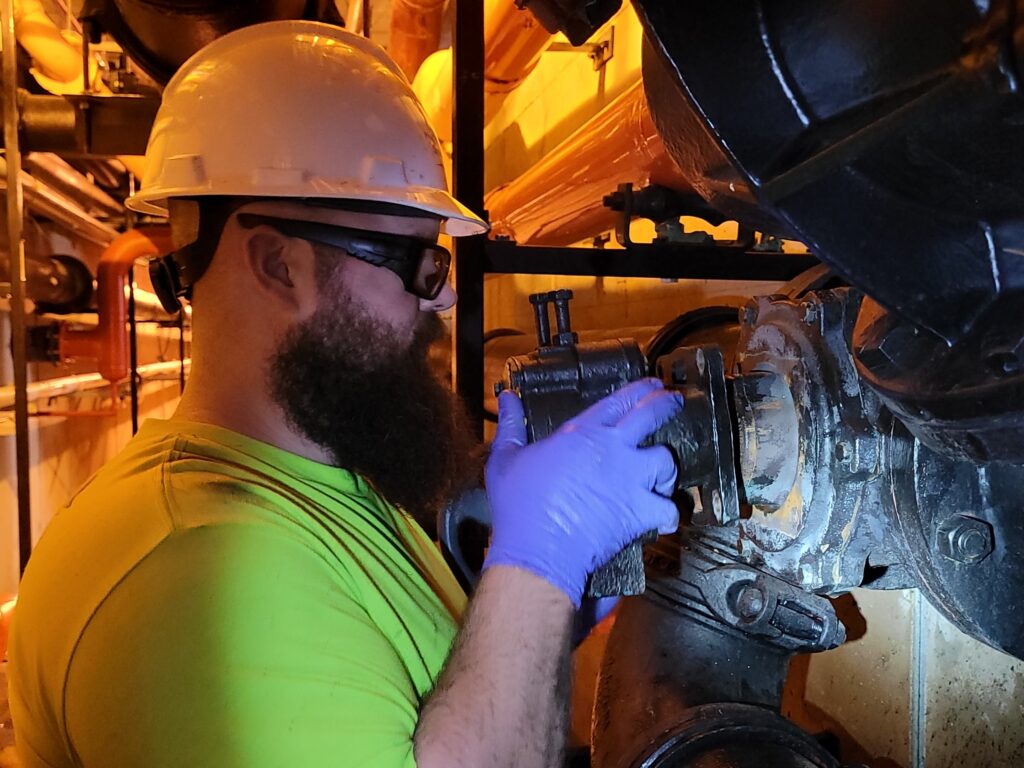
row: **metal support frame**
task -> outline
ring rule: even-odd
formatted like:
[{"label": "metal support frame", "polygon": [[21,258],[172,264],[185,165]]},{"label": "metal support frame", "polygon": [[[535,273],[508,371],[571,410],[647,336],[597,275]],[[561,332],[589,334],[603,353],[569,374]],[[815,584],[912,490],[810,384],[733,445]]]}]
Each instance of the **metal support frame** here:
[{"label": "metal support frame", "polygon": [[[453,20],[453,192],[461,202],[479,215],[485,216],[483,195],[484,67],[484,27],[483,4],[477,0],[457,0]],[[455,308],[453,378],[454,388],[465,404],[475,429],[481,438],[483,433],[483,393],[482,384],[484,367],[483,346],[483,263],[485,235],[457,239],[455,246],[455,287],[461,297]]]},{"label": "metal support frame", "polygon": [[722,245],[641,245],[619,250],[591,248],[524,246],[507,241],[489,241],[484,250],[484,272],[492,274],[519,274],[722,280],[766,281],[787,281],[804,271],[818,265],[818,260],[810,255],[754,252],[741,247]]},{"label": "metal support frame", "polygon": [[[820,263],[811,255],[754,252],[741,245],[715,244],[665,244],[635,245],[622,249],[536,247],[478,236],[456,240],[455,280],[459,298],[455,311],[453,375],[455,388],[465,404],[476,429],[482,435],[483,415],[484,325],[484,278],[486,274],[566,275],[759,281],[785,281]],[[482,3],[458,2],[454,19],[453,52],[453,192],[458,199],[479,214],[484,214],[483,194],[484,158],[483,135],[483,22]]]},{"label": "metal support frame", "polygon": [[11,323],[13,366],[15,393],[15,424],[19,558],[22,573],[27,563],[32,547],[28,399],[27,342],[25,308],[26,297],[23,230],[24,203],[21,179],[21,155],[19,143],[17,46],[14,28],[14,0],[3,0],[0,4],[0,38],[2,42],[2,59],[5,155],[7,176],[6,209],[11,279]]}]

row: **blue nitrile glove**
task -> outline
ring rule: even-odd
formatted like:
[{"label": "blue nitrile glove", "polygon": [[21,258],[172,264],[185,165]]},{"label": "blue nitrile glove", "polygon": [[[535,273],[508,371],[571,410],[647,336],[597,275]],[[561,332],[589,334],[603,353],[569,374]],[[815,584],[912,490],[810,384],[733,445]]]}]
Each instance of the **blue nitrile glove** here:
[{"label": "blue nitrile glove", "polygon": [[677,471],[670,451],[664,447],[638,448],[640,443],[682,408],[682,396],[665,391],[660,380],[646,379],[630,384],[590,407],[546,438],[528,446],[523,406],[517,395],[507,391],[500,396],[498,428],[486,470],[486,487],[493,520],[492,538],[483,569],[503,564],[529,570],[563,591],[579,609],[587,577],[635,539],[654,528],[665,534],[676,531],[679,513],[669,497],[674,487]]},{"label": "blue nitrile glove", "polygon": [[583,599],[580,607],[576,614],[572,635],[572,645],[574,649],[587,639],[596,626],[609,616],[617,606],[621,598],[616,595],[596,598],[587,597]]}]

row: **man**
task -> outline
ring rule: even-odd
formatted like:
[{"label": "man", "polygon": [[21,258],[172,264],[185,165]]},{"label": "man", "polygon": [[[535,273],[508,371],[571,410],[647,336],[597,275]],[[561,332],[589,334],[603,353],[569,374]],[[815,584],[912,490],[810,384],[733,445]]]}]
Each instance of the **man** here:
[{"label": "man", "polygon": [[527,447],[522,407],[515,395],[502,396],[499,428],[485,475],[495,525],[483,577],[466,611],[458,586],[412,516],[430,514],[460,483],[460,468],[473,467],[452,398],[426,365],[426,347],[437,334],[436,312],[454,304],[439,228],[454,236],[484,232],[486,225],[449,196],[437,144],[408,86],[387,57],[368,41],[327,25],[278,21],[225,35],[192,58],[167,87],[150,143],[149,169],[133,208],[169,212],[178,251],[157,283],[193,298],[193,361],[190,381],[173,420],[146,423],[124,452],[93,478],[52,522],[25,574],[11,642],[11,702],[20,754],[27,766],[557,766],[564,746],[569,633],[588,574],[643,531],[674,531],[678,514],[668,498],[676,472],[668,450],[636,446],[682,405],[655,381],[638,382],[596,405],[546,440]]}]

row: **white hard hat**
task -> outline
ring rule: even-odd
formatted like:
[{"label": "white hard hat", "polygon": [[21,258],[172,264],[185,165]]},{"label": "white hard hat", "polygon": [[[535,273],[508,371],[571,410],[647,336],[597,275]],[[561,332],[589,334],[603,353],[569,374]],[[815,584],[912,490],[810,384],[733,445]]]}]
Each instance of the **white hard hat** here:
[{"label": "white hard hat", "polygon": [[488,225],[449,194],[438,139],[405,77],[382,49],[369,40],[331,25],[308,21],[275,21],[242,28],[215,40],[186,61],[166,87],[147,147],[147,167],[138,192],[125,203],[132,211],[166,216],[168,198],[216,195],[373,201],[405,206],[442,217],[444,231],[453,237],[485,233]]}]

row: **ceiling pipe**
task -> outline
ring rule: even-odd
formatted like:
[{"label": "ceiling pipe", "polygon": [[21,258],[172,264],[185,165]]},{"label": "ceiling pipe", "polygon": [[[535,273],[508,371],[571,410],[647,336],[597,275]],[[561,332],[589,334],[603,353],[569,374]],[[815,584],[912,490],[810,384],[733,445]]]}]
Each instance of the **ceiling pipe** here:
[{"label": "ceiling pipe", "polygon": [[615,226],[617,214],[603,205],[604,197],[614,192],[619,184],[630,182],[639,187],[656,184],[687,193],[695,191],[667,153],[649,112],[642,82],[640,80],[517,179],[496,189],[487,196],[485,203],[491,218],[493,236],[507,237],[521,244],[566,246],[607,231]]},{"label": "ceiling pipe", "polygon": [[[74,394],[84,391],[108,387],[110,383],[99,373],[94,372],[33,382],[28,385],[28,400],[33,401]],[[183,363],[187,373],[192,361],[187,357],[184,361],[177,360],[154,363],[138,366],[138,375],[144,381],[173,376],[177,379]],[[14,401],[14,386],[0,387],[0,410],[11,408]]]},{"label": "ceiling pipe", "polygon": [[137,259],[168,253],[173,249],[169,227],[147,227],[126,231],[111,243],[101,256],[97,271],[97,300],[99,312],[99,323],[96,328],[87,330],[70,329],[66,323],[61,325],[58,338],[59,357],[63,360],[83,357],[97,359],[99,373],[109,382],[115,383],[129,376],[129,356],[127,324],[127,298],[126,293],[128,274]]},{"label": "ceiling pipe", "polygon": [[[73,201],[28,174],[22,174],[21,178],[26,206],[34,213],[52,221],[65,229],[72,235],[104,247],[118,236],[118,231],[100,221],[83,210]],[[0,177],[6,173],[6,160],[0,157]],[[6,192],[6,184],[0,180],[0,191]]]},{"label": "ceiling pipe", "polygon": [[392,4],[388,52],[411,82],[425,59],[439,47],[446,0],[392,0]]},{"label": "ceiling pipe", "polygon": [[32,152],[24,157],[24,165],[38,181],[48,185],[72,199],[89,213],[120,218],[124,217],[124,208],[117,201],[58,156],[51,153]]},{"label": "ceiling pipe", "polygon": [[[134,288],[135,308],[135,316],[140,323],[153,322],[165,323],[176,318],[176,314],[170,314],[163,307],[155,293],[141,288],[137,284]],[[35,314],[42,319],[72,323],[77,326],[96,327],[99,323],[97,312],[61,312],[41,311],[37,305]],[[136,332],[140,337],[150,335],[163,339],[163,334],[167,329],[159,326],[149,327],[144,324],[138,327]],[[184,306],[186,329],[191,315],[191,305]],[[8,304],[0,299],[0,312],[9,310]]]}]

